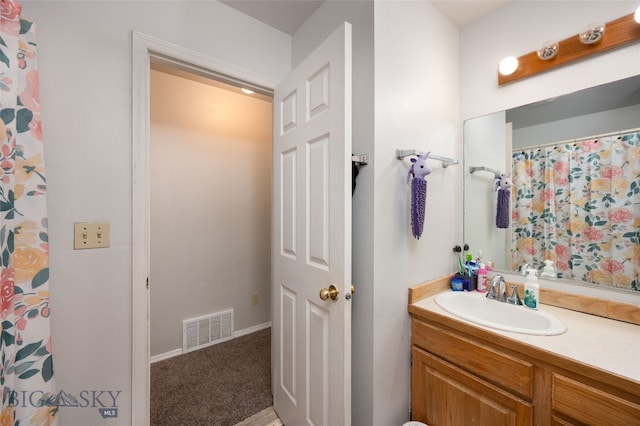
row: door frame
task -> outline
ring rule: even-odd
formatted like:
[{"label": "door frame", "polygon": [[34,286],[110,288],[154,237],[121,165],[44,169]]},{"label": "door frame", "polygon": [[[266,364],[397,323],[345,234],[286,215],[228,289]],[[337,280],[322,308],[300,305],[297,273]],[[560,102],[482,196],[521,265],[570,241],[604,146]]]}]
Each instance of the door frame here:
[{"label": "door frame", "polygon": [[150,293],[148,289],[148,278],[150,274],[150,142],[150,62],[152,58],[177,66],[201,75],[214,77],[220,75],[233,78],[272,92],[278,82],[247,69],[203,54],[134,30],[132,36],[132,232],[132,342],[132,381],[131,385],[132,425],[147,426],[150,420],[150,310]]}]

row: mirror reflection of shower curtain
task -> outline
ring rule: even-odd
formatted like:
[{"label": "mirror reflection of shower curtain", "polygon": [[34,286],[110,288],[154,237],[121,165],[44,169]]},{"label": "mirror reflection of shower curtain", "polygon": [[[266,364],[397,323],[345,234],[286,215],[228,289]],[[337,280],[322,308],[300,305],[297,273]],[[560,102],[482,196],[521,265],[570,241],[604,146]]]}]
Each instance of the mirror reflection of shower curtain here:
[{"label": "mirror reflection of shower curtain", "polygon": [[52,425],[57,423],[57,399],[54,393],[49,315],[49,265],[46,196],[46,182],[44,170],[38,75],[36,67],[36,44],[33,24],[21,18],[21,5],[15,0],[1,0],[0,43],[0,320],[2,327],[0,338],[0,384],[2,388],[2,410],[0,414],[0,424],[21,425],[31,424]]},{"label": "mirror reflection of shower curtain", "polygon": [[514,184],[512,194],[512,268],[516,269],[525,262],[540,268],[546,259],[554,260],[559,278],[567,278],[632,290],[639,291],[640,251],[640,132],[629,133],[515,151],[512,156]]}]

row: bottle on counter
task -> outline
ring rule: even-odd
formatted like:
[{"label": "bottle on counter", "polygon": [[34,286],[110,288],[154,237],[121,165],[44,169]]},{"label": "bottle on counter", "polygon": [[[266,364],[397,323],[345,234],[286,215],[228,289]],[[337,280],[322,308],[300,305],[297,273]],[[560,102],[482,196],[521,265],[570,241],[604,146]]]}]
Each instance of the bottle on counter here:
[{"label": "bottle on counter", "polygon": [[537,269],[527,269],[527,274],[524,289],[524,305],[532,309],[538,309],[539,297],[539,286],[537,276]]},{"label": "bottle on counter", "polygon": [[488,287],[487,278],[487,269],[486,269],[484,264],[480,262],[479,268],[477,272],[477,286],[476,290],[479,292],[486,292]]}]

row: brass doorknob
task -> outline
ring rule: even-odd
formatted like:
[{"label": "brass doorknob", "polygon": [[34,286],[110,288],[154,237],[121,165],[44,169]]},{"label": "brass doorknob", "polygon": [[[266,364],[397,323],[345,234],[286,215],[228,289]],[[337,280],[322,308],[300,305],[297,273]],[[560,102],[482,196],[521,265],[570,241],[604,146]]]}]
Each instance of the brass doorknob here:
[{"label": "brass doorknob", "polygon": [[321,289],[319,295],[321,300],[326,300],[330,298],[334,301],[338,299],[339,292],[335,285],[331,284],[328,289],[326,288]]}]

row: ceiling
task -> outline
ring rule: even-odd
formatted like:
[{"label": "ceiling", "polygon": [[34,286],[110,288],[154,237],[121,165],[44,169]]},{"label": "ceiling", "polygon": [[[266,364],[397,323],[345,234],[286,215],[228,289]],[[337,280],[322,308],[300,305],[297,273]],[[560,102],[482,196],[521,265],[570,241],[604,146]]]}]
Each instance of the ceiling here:
[{"label": "ceiling", "polygon": [[325,0],[221,0],[221,2],[272,27],[291,35],[306,21]]},{"label": "ceiling", "polygon": [[509,3],[512,0],[495,0],[491,1],[479,0],[474,1],[462,0],[429,0],[437,8],[455,24],[461,28],[493,12]]},{"label": "ceiling", "polygon": [[[225,4],[272,27],[291,35],[306,21],[325,0],[220,0]],[[510,2],[512,0],[494,0],[490,1],[480,0],[473,1],[465,0],[429,0],[436,7],[456,25],[462,27],[487,15]],[[339,0],[327,0],[331,1],[341,1]]]}]

